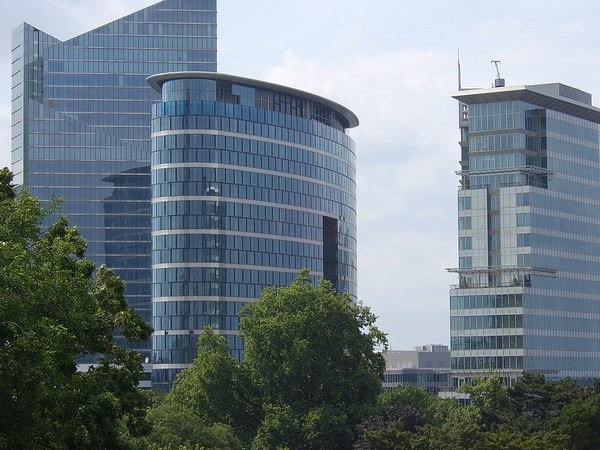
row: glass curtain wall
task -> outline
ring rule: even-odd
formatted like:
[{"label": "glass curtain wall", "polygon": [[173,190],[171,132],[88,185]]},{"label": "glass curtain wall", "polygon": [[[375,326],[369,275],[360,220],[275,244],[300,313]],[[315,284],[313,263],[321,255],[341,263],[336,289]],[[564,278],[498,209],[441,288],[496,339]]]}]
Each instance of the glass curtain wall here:
[{"label": "glass curtain wall", "polygon": [[179,371],[189,366],[196,354],[197,338],[203,327],[209,325],[227,337],[231,353],[241,359],[243,346],[238,333],[240,308],[247,302],[258,298],[265,287],[290,285],[300,269],[309,267],[314,282],[323,277],[330,280],[336,289],[356,299],[356,200],[354,143],[344,130],[359,123],[354,115],[338,105],[288,88],[221,74],[170,74],[151,77],[149,82],[163,93],[163,101],[153,107],[152,134],[152,193],[153,325],[155,329],[153,349],[153,386],[168,389]]},{"label": "glass curtain wall", "polygon": [[[188,70],[216,71],[216,0],[165,0],[154,5],[62,42],[28,24],[22,24],[13,32],[13,88],[12,167],[18,183],[27,185],[31,192],[43,200],[62,196],[63,202],[60,214],[66,214],[74,225],[78,226],[89,243],[87,256],[96,262],[114,268],[127,283],[127,297],[130,305],[149,321],[151,316],[150,161],[150,129],[151,105],[160,99],[160,95],[148,86],[145,80],[152,73]],[[150,342],[134,345],[143,352],[144,359],[150,360]]]},{"label": "glass curtain wall", "polygon": [[525,370],[536,370],[552,378],[567,377],[590,379],[600,375],[600,338],[597,332],[597,324],[600,317],[600,263],[597,256],[600,252],[600,213],[599,110],[586,101],[586,94],[558,84],[508,89],[489,95],[487,91],[457,94],[456,98],[470,102],[461,106],[462,166],[460,188],[458,195],[458,227],[459,267],[453,270],[459,274],[459,283],[450,292],[452,364],[454,383],[458,384],[472,377],[494,371],[510,384]]}]

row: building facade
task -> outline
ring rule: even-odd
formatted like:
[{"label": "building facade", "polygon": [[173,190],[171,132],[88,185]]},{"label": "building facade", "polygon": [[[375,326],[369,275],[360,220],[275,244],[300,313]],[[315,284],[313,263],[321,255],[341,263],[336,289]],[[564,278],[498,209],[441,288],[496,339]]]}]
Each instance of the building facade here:
[{"label": "building facade", "polygon": [[231,353],[241,359],[242,344],[238,332],[238,312],[245,303],[258,298],[264,287],[289,285],[301,268],[310,268],[314,281],[322,277],[331,281],[337,290],[356,297],[356,199],[354,143],[344,130],[358,125],[358,119],[351,111],[329,100],[295,89],[231,75],[202,72],[156,74],[148,79],[151,86],[162,95],[162,101],[152,108],[152,322],[155,329],[153,340],[153,387],[168,390],[179,371],[189,366],[196,354],[197,338],[204,326],[210,326],[227,337]]},{"label": "building facade", "polygon": [[436,344],[415,347],[415,350],[389,350],[384,353],[386,368],[382,385],[384,390],[388,391],[409,384],[424,388],[434,395],[449,388],[450,358],[450,351],[447,345]]},{"label": "building facade", "polygon": [[[63,198],[60,214],[66,214],[74,225],[78,226],[89,243],[87,257],[115,269],[127,283],[126,293],[130,305],[151,322],[151,246],[150,127],[151,105],[160,100],[160,95],[147,85],[146,79],[150,74],[178,70],[216,71],[216,0],[164,0],[154,5],[63,42],[26,23],[13,31],[12,96],[12,169],[19,184],[26,185],[34,195],[46,201],[58,195]],[[149,342],[134,344],[147,361],[151,359]]]},{"label": "building facade", "polygon": [[470,378],[496,372],[507,384],[513,382],[524,370],[540,372],[551,378],[573,377],[582,380],[600,376],[600,150],[599,138],[600,110],[592,105],[590,94],[562,84],[506,87],[499,83],[499,87],[458,91],[453,97],[460,103],[461,157],[460,184],[458,192],[458,267],[451,270],[458,274],[458,283],[450,289],[451,364],[453,385],[457,385]]}]

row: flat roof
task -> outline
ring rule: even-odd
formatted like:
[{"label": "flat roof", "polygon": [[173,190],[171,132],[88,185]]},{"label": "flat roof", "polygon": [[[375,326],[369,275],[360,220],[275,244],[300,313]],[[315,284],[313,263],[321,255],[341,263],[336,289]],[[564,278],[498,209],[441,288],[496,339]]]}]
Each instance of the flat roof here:
[{"label": "flat roof", "polygon": [[519,100],[539,106],[591,121],[600,124],[600,109],[582,100],[587,98],[591,103],[591,96],[583,91],[558,83],[550,84],[510,86],[479,89],[467,89],[454,93],[452,97],[466,104],[477,104]]},{"label": "flat roof", "polygon": [[332,109],[341,115],[346,121],[345,128],[352,128],[359,125],[359,118],[351,111],[342,105],[323,97],[308,92],[285,86],[259,80],[242,77],[234,75],[212,72],[191,71],[189,72],[171,72],[152,75],[147,78],[147,81],[156,91],[161,92],[163,84],[168,81],[179,79],[202,79],[221,80],[256,88],[277,91],[287,94],[308,99],[322,104]]}]

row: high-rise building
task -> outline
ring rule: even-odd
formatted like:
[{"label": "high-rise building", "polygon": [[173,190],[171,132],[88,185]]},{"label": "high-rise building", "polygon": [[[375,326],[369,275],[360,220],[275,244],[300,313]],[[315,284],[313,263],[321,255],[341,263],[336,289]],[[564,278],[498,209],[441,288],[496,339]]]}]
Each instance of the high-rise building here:
[{"label": "high-rise building", "polygon": [[314,280],[323,277],[331,281],[336,289],[356,297],[356,200],[354,142],[344,131],[359,124],[356,116],[343,106],[316,95],[283,86],[235,76],[215,73],[188,72],[153,75],[148,81],[162,96],[162,102],[154,105],[152,119],[152,291],[154,336],[153,341],[153,387],[168,389],[178,372],[189,366],[196,354],[197,338],[204,326],[211,326],[227,337],[231,353],[241,358],[242,345],[238,333],[238,312],[245,303],[258,297],[264,287],[289,285],[300,269],[309,267]]},{"label": "high-rise building", "polygon": [[[164,0],[154,5],[63,42],[26,23],[13,31],[12,86],[12,168],[18,183],[26,185],[34,195],[46,201],[57,195],[64,198],[60,214],[67,214],[72,223],[78,226],[89,243],[87,255],[99,265],[105,263],[126,280],[128,303],[149,321],[151,317],[150,146],[151,105],[160,100],[160,95],[148,86],[146,79],[151,74],[177,70],[216,71],[216,0]],[[144,359],[150,359],[150,343],[139,343],[134,346],[143,352]]]},{"label": "high-rise building", "polygon": [[[166,0],[64,42],[24,23],[13,34],[13,129],[12,166],[17,181],[43,200],[63,196],[62,214],[66,214],[89,242],[87,257],[115,269],[127,283],[127,300],[156,330],[151,342],[133,344],[142,353],[153,387],[168,390],[177,372],[188,366],[196,354],[197,336],[207,324],[227,336],[232,354],[241,357],[242,346],[238,334],[238,312],[244,303],[257,298],[264,287],[288,285],[301,268],[308,267],[315,278],[326,277],[340,291],[356,297],[356,216],[354,143],[344,131],[359,124],[354,113],[327,99],[294,89],[228,75],[216,74],[216,0]],[[77,362],[93,363],[93,356]]]},{"label": "high-rise building", "polygon": [[507,383],[513,382],[524,370],[540,372],[551,378],[572,377],[580,380],[600,376],[600,109],[592,106],[590,94],[562,84],[505,87],[500,78],[493,89],[462,90],[452,96],[460,102],[461,155],[460,182],[458,193],[458,268],[452,270],[458,274],[458,284],[450,289],[451,361],[453,383],[457,385],[469,378],[495,372]]}]

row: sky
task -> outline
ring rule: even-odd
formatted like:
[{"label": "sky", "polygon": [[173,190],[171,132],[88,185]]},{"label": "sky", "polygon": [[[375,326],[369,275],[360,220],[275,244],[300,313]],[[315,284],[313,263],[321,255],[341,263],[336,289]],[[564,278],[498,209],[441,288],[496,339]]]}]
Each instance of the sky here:
[{"label": "sky", "polygon": [[[457,266],[456,194],[458,186],[459,153],[458,106],[451,96],[457,89],[457,54],[460,50],[463,87],[491,87],[496,72],[490,61],[500,59],[500,70],[508,85],[561,82],[589,92],[600,103],[600,32],[600,9],[595,1],[573,0],[569,2],[550,1],[414,0],[218,0],[218,71],[282,84],[325,96],[351,109],[360,118],[360,126],[349,131],[357,146],[358,246],[359,299],[378,316],[377,325],[388,334],[390,348],[399,350],[432,343],[449,344],[449,285],[458,283],[456,277],[444,269]],[[0,166],[10,165],[10,94],[11,30],[24,21],[63,41],[151,4],[155,0],[21,0],[4,9],[0,21]]]}]

